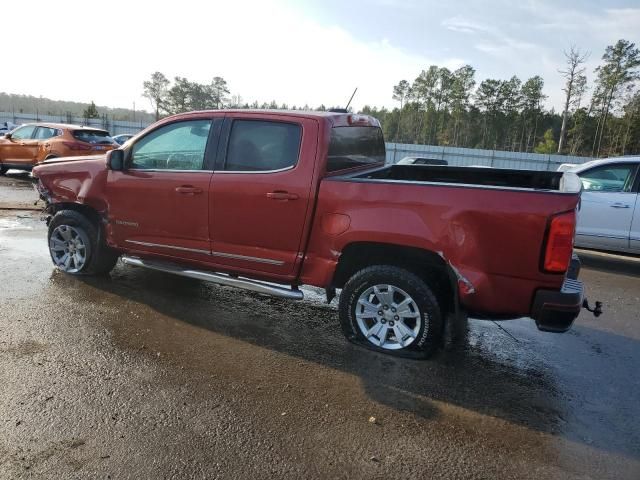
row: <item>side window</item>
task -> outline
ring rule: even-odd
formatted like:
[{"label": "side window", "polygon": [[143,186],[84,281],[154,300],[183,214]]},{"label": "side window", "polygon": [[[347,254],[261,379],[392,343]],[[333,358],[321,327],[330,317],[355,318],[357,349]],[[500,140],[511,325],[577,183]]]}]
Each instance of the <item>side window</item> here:
[{"label": "side window", "polygon": [[39,140],[45,140],[53,137],[57,135],[57,129],[52,128],[48,127],[38,127],[36,131],[36,133],[35,138]]},{"label": "side window", "polygon": [[133,145],[131,164],[131,168],[136,169],[196,170],[201,170],[203,166],[205,151],[211,125],[211,120],[194,120],[173,123],[162,127],[143,137]]},{"label": "side window", "polygon": [[633,174],[635,170],[635,165],[614,165],[616,164],[597,167],[580,174],[581,179],[584,191],[619,192],[628,191],[631,187],[631,183],[633,180]]},{"label": "side window", "polygon": [[28,125],[26,126],[17,128],[12,134],[12,139],[19,140],[31,139],[33,133],[36,127],[32,125]]},{"label": "side window", "polygon": [[298,160],[302,131],[301,125],[296,124],[272,121],[234,120],[230,134],[224,170],[229,171],[267,171],[285,169],[295,166]]}]

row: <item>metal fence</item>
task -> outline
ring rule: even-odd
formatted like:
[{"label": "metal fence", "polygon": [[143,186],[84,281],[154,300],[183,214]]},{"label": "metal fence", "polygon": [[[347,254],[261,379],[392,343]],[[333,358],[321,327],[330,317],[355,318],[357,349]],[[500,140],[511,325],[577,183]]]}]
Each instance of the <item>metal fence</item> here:
[{"label": "metal fence", "polygon": [[[490,150],[424,145],[386,143],[387,164],[392,164],[407,156],[416,156],[447,161],[449,165],[462,166],[484,166],[502,168],[545,170],[556,170],[561,163],[571,163],[580,164],[593,159],[589,157],[584,157]],[[92,119],[68,115],[43,115],[22,113],[0,112],[0,123],[11,122],[18,125],[24,123],[37,122],[69,123],[106,129],[113,135],[125,133],[135,134],[147,126],[148,122],[113,121],[107,117]]]},{"label": "metal fence", "polygon": [[581,164],[594,159],[590,157],[585,157],[502,151],[464,148],[422,145],[386,143],[387,164],[393,164],[407,156],[414,156],[447,161],[449,165],[462,166],[482,166],[502,168],[542,170],[556,170],[560,164],[565,163]]},{"label": "metal fence", "polygon": [[146,127],[149,122],[143,122],[115,121],[107,116],[98,118],[88,119],[67,114],[55,115],[44,115],[29,113],[5,112],[0,112],[0,124],[4,124],[4,122],[10,122],[17,125],[28,123],[39,122],[62,123],[78,125],[83,125],[107,130],[113,135],[123,134],[125,133],[134,134]]}]

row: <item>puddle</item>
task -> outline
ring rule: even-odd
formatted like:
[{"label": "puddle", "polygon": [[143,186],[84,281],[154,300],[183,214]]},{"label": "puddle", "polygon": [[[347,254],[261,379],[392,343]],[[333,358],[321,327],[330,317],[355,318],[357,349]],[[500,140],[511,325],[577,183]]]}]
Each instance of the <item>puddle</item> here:
[{"label": "puddle", "polygon": [[[32,226],[25,225],[25,224],[17,220],[6,218],[0,218],[0,230],[33,230]],[[19,215],[18,218],[29,219],[33,218],[30,216],[25,216]]]}]

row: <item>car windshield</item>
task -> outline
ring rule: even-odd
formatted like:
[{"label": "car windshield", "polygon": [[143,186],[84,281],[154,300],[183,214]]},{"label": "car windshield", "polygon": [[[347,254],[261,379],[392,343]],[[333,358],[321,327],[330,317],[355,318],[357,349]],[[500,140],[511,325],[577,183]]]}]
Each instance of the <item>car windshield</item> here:
[{"label": "car windshield", "polygon": [[72,132],[74,138],[80,141],[92,144],[113,144],[114,142],[107,131],[97,130],[76,130]]}]

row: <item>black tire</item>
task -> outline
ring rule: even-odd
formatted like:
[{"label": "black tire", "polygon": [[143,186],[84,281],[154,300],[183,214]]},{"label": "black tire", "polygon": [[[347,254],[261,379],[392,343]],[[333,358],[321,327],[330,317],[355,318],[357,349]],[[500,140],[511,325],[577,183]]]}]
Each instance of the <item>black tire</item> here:
[{"label": "black tire", "polygon": [[51,248],[52,242],[51,237],[57,227],[64,226],[72,227],[86,246],[85,255],[86,259],[82,267],[74,271],[68,271],[64,272],[74,275],[103,275],[109,273],[114,267],[120,255],[104,243],[104,239],[97,225],[80,212],[73,210],[61,210],[54,215],[49,224],[48,235],[48,239],[52,260],[55,266],[57,261],[54,257],[54,253]]},{"label": "black tire", "polygon": [[0,176],[4,176],[8,170],[8,168],[4,166],[0,166]]},{"label": "black tire", "polygon": [[[441,308],[436,297],[425,281],[415,274],[405,269],[388,265],[378,265],[365,268],[354,274],[345,284],[340,297],[339,306],[339,317],[343,333],[349,341],[376,351],[406,358],[425,359],[432,355],[439,345],[443,324]],[[375,338],[371,341],[363,334],[356,317],[356,310],[360,296],[375,285],[391,285],[407,293],[418,307],[421,325],[414,324],[415,332],[415,337],[408,345],[394,349],[384,348],[374,344]],[[396,338],[394,333],[391,338]],[[392,321],[388,320],[388,326]],[[379,322],[385,323],[384,319]]]}]

